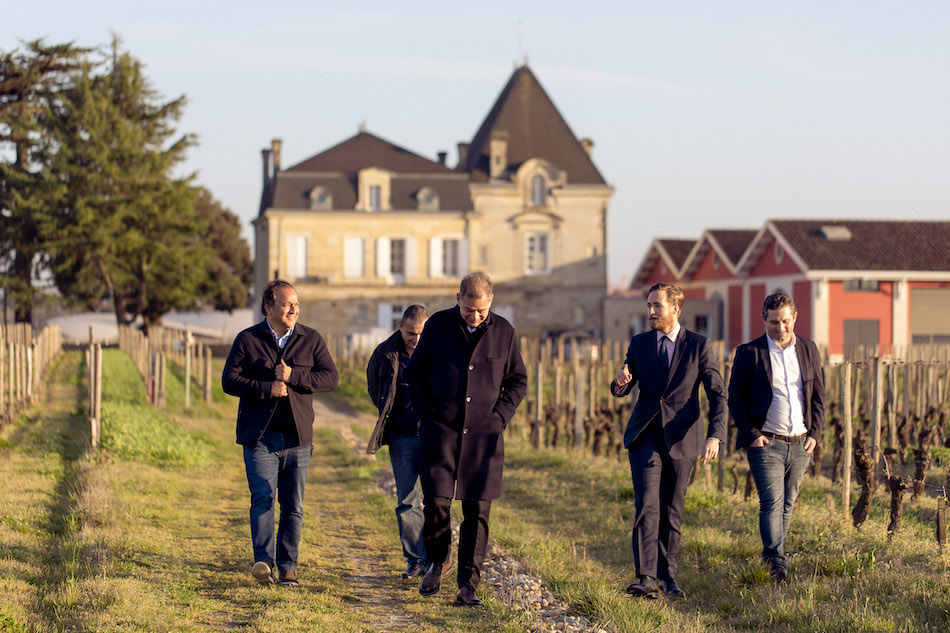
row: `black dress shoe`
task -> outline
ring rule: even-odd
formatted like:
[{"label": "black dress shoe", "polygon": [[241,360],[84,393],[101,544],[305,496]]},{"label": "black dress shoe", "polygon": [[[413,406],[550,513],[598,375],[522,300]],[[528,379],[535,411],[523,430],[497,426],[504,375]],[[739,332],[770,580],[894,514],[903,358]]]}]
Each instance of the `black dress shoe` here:
[{"label": "black dress shoe", "polygon": [[659,585],[666,595],[675,598],[685,598],[686,596],[685,591],[680,588],[675,581],[676,580],[660,580]]},{"label": "black dress shoe", "polygon": [[475,607],[481,607],[484,603],[476,594],[474,589],[469,584],[463,585],[465,586],[460,587],[456,595],[456,599],[455,604],[460,606]]},{"label": "black dress shoe", "polygon": [[409,563],[405,571],[401,575],[402,579],[410,579],[422,576],[426,573],[426,567],[418,563]]},{"label": "black dress shoe", "polygon": [[787,584],[788,581],[787,576],[787,572],[785,568],[777,567],[770,570],[770,576],[772,580],[778,584]]},{"label": "black dress shoe", "polygon": [[637,583],[632,583],[627,587],[626,592],[632,596],[637,597],[644,597],[650,599],[657,599],[659,595],[658,587],[654,578],[640,575]]},{"label": "black dress shoe", "polygon": [[443,573],[443,565],[439,563],[432,563],[422,580],[419,589],[419,593],[424,596],[428,596],[433,595],[439,592]]}]

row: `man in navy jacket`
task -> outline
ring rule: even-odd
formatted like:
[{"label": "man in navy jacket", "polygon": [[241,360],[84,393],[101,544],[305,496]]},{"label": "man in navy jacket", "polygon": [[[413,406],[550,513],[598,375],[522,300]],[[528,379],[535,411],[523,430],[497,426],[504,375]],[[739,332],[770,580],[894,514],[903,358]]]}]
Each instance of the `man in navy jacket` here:
[{"label": "man in navy jacket", "polygon": [[[684,598],[685,593],[676,582],[683,510],[689,474],[695,458],[701,455],[704,460],[716,458],[726,430],[726,398],[717,359],[707,339],[680,326],[679,320],[684,300],[683,292],[673,284],[659,283],[651,287],[647,302],[652,330],[631,338],[624,364],[611,384],[612,395],[622,397],[629,393],[635,383],[639,385],[639,394],[624,434],[624,444],[628,451],[635,497],[635,519],[631,538],[638,580],[627,587],[629,595],[656,599],[661,588],[669,597]],[[709,426],[706,432],[700,422],[699,385],[704,387],[709,403]]]},{"label": "man in navy jacket", "polygon": [[[222,385],[225,393],[240,397],[236,428],[237,442],[243,446],[247,478],[251,495],[250,520],[254,559],[252,575],[260,584],[272,584],[274,569],[279,570],[278,581],[285,585],[298,585],[297,562],[302,525],[304,492],[307,470],[312,452],[313,393],[334,391],[338,384],[338,373],[322,336],[315,330],[298,323],[299,301],[294,288],[285,280],[273,280],[264,288],[262,303],[263,321],[241,332],[235,339],[224,367]],[[274,499],[280,502],[280,521],[275,540]]]}]

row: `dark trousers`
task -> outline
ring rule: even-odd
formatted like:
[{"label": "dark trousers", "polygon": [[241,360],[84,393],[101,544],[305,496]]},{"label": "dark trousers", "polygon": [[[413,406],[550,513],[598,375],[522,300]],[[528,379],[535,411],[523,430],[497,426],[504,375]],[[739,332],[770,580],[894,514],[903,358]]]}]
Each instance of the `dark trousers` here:
[{"label": "dark trousers", "polygon": [[[491,500],[461,500],[463,519],[460,526],[458,549],[458,564],[457,583],[460,588],[467,584],[475,588],[479,584],[481,567],[484,562],[489,533],[489,519]],[[424,500],[424,530],[425,548],[430,562],[446,562],[450,554],[451,544],[451,518],[450,513],[452,498],[437,496],[432,497],[426,496]]]},{"label": "dark trousers", "polygon": [[665,580],[672,580],[676,577],[680,544],[680,530],[686,491],[693,460],[687,459],[675,460],[670,457],[658,422],[652,422],[631,445],[628,452],[635,495],[635,518],[632,533],[632,546],[637,574]]}]

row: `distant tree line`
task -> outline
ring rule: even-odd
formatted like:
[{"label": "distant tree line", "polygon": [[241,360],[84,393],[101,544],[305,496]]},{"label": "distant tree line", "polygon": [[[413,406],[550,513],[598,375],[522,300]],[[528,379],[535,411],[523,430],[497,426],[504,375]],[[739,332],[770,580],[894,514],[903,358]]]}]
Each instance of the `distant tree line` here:
[{"label": "distant tree line", "polygon": [[30,321],[36,301],[53,286],[66,302],[92,309],[111,304],[119,324],[129,324],[141,316],[147,329],[172,309],[231,309],[248,305],[252,258],[237,216],[221,205],[208,191],[194,184],[195,174],[179,177],[173,173],[197,138],[176,131],[185,103],[185,96],[166,102],[151,86],[140,61],[123,49],[116,35],[108,49],[79,47],[72,43],[48,45],[39,39],[0,55],[0,279],[6,301],[12,300],[16,321]]}]

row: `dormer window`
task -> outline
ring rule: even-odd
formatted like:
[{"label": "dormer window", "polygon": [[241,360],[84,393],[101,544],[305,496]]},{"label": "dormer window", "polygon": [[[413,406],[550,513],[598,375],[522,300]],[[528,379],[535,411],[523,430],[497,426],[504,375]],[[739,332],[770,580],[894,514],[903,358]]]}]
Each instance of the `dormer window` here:
[{"label": "dormer window", "polygon": [[417,205],[417,209],[420,211],[439,211],[439,197],[436,191],[430,187],[422,187],[416,195]]},{"label": "dormer window", "polygon": [[332,210],[332,195],[328,188],[323,186],[318,186],[311,190],[309,194],[311,210]]},{"label": "dormer window", "polygon": [[358,175],[358,183],[359,195],[356,210],[372,212],[391,210],[391,172],[376,168],[361,169]]},{"label": "dormer window", "polygon": [[538,174],[533,177],[531,183],[531,204],[534,206],[544,206],[546,203],[546,183],[545,179],[542,175]]}]

